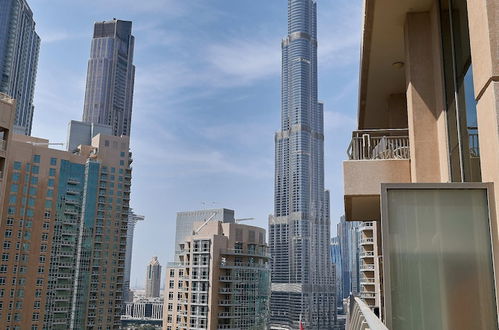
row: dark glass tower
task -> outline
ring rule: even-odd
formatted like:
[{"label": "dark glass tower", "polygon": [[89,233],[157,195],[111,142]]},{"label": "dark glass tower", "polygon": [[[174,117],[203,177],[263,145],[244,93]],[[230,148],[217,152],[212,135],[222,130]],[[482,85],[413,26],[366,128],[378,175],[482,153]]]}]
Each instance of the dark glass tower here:
[{"label": "dark glass tower", "polygon": [[133,64],[134,40],[132,33],[132,22],[113,19],[111,21],[95,23],[87,76],[83,121],[96,124],[104,124],[112,127],[113,135],[119,136],[123,135],[130,136],[134,84],[135,68]]},{"label": "dark glass tower", "polygon": [[334,273],[332,269],[330,242],[329,193],[324,188],[324,158],[323,105],[318,102],[317,73],[317,5],[315,0],[288,0],[288,36],[282,41],[282,89],[281,130],[276,134],[275,201],[275,210],[269,221],[270,242],[272,257],[272,281],[271,324],[273,328],[297,329],[301,317],[306,329],[330,330],[334,327],[335,301]]}]

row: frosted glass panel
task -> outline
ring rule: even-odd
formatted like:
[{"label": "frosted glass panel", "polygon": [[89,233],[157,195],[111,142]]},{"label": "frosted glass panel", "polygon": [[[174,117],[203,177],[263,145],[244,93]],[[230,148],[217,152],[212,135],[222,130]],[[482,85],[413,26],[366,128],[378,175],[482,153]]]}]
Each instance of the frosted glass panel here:
[{"label": "frosted glass panel", "polygon": [[383,231],[383,238],[385,262],[389,257],[389,277],[385,279],[390,288],[391,302],[391,329],[402,330],[414,329],[459,330],[498,329],[497,322],[488,211],[487,194],[485,189],[452,189],[410,190],[388,189],[386,207],[387,213],[382,220],[383,226],[388,225]]}]

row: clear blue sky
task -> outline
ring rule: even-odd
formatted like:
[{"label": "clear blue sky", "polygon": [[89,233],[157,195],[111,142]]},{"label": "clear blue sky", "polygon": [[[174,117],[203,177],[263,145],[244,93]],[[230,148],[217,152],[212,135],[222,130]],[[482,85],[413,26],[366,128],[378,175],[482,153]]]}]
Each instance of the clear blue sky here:
[{"label": "clear blue sky", "polygon": [[[71,119],[81,120],[87,64],[94,22],[115,18],[132,21],[136,44],[135,53],[136,79],[132,126],[132,150],[134,154],[132,195],[132,206],[136,212],[146,216],[146,221],[136,227],[131,284],[143,286],[146,265],[152,256],[158,256],[163,265],[172,260],[176,212],[204,208],[203,202],[214,202],[213,207],[224,207],[236,210],[236,217],[255,217],[254,225],[267,227],[268,215],[273,212],[274,133],[280,127],[280,43],[287,30],[287,0],[29,0],[42,41],[35,97],[34,136],[48,138],[53,142],[65,142],[67,124]],[[356,119],[361,17],[361,0],[319,0],[319,97],[325,104],[326,150],[326,186],[331,192],[332,233],[343,211],[342,163]]]}]

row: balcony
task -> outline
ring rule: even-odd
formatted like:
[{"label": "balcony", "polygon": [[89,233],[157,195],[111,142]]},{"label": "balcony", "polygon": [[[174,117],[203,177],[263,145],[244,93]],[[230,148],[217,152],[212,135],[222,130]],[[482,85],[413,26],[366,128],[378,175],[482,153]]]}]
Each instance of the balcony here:
[{"label": "balcony", "polygon": [[375,269],[375,265],[373,264],[361,263],[360,266],[360,271],[374,271]]},{"label": "balcony", "polygon": [[379,330],[388,330],[388,329],[363,300],[357,297],[350,296],[348,300],[347,317],[347,330],[362,330],[366,329]]},{"label": "balcony", "polygon": [[373,244],[374,242],[374,238],[364,238],[360,239],[360,245]]},{"label": "balcony", "polygon": [[372,231],[374,228],[374,222],[362,222],[359,226],[359,231]]},{"label": "balcony", "polygon": [[352,140],[347,151],[348,160],[344,162],[345,206],[346,218],[350,221],[371,221],[380,219],[380,201],[381,183],[411,183],[410,162],[410,149],[408,133],[408,129],[387,129],[385,130],[367,130],[353,131]]}]

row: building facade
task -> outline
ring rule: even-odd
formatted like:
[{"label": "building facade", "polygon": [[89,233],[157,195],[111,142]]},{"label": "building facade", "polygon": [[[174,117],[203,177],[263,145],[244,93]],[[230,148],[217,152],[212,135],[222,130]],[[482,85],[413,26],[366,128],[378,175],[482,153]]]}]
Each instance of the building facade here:
[{"label": "building facade", "polygon": [[8,166],[8,155],[10,143],[12,139],[13,133],[13,126],[15,119],[16,109],[15,100],[9,97],[8,95],[0,93],[0,209],[2,209],[3,205],[4,194],[6,185],[3,182],[7,175],[6,174]]},{"label": "building facade", "polygon": [[0,266],[0,304],[3,308],[0,319],[0,327],[7,329],[23,328],[36,329],[119,328],[122,306],[123,282],[130,176],[131,171],[127,138],[97,135],[90,146],[83,146],[75,153],[51,149],[47,140],[15,135],[7,163],[8,169],[4,181],[6,186],[0,226],[2,260]]},{"label": "building facade", "polygon": [[341,299],[347,298],[351,293],[358,294],[360,290],[359,283],[359,250],[360,240],[359,223],[355,222],[347,222],[344,216],[342,216],[337,226],[338,239],[341,251],[341,279],[342,277]]},{"label": "building facade", "polygon": [[336,307],[342,307],[343,294],[342,293],[343,290],[342,285],[342,269],[341,248],[339,238],[338,236],[331,238],[331,256],[333,265],[335,272],[335,276],[336,298]]},{"label": "building facade", "polygon": [[294,329],[298,327],[301,318],[307,329],[331,329],[334,325],[335,301],[335,285],[330,250],[329,194],[324,188],[324,154],[323,105],[318,102],[317,73],[317,4],[315,0],[288,0],[288,36],[282,41],[282,89],[281,130],[276,134],[275,203],[274,213],[269,220],[269,241],[272,257],[272,290],[271,325],[276,328]]},{"label": "building facade", "polygon": [[123,135],[130,136],[135,72],[135,68],[133,64],[134,40],[132,33],[132,22],[113,19],[109,21],[95,23],[90,57],[88,67],[83,118],[84,122],[107,125],[112,128],[113,135],[119,136]]},{"label": "building facade", "polygon": [[153,258],[147,267],[146,275],[145,296],[147,298],[156,298],[160,296],[161,274],[161,266],[157,257],[153,257]]},{"label": "building facade", "polygon": [[375,290],[375,304],[379,304],[378,316],[388,329],[425,327],[439,329],[494,329],[498,327],[497,238],[499,190],[499,65],[498,2],[493,0],[416,0],[404,2],[365,1],[360,75],[358,125],[348,149],[349,159],[344,162],[345,208],[347,221],[363,221],[362,239],[374,238],[361,251],[364,266],[380,270],[373,277],[361,277],[362,297],[350,298],[350,329],[361,329],[363,320],[374,320],[360,311],[373,301],[362,293]]},{"label": "building facade", "polygon": [[14,127],[14,132],[18,134],[30,135],[31,131],[34,109],[33,101],[40,45],[40,39],[35,30],[35,22],[33,18],[33,14],[26,0],[0,0],[0,10],[0,92],[5,94],[16,100],[16,113]]},{"label": "building facade", "polygon": [[122,317],[122,326],[120,329],[134,330],[143,326],[147,326],[150,329],[162,329],[163,315],[163,311],[164,307],[162,298],[140,298],[130,302],[125,302],[124,314]]},{"label": "building facade", "polygon": [[193,234],[185,239],[178,247],[179,262],[168,264],[165,288],[163,330],[179,329],[267,329],[269,318],[270,276],[268,247],[265,242],[265,229],[239,224],[211,220],[207,222],[196,222],[193,227]]}]

